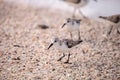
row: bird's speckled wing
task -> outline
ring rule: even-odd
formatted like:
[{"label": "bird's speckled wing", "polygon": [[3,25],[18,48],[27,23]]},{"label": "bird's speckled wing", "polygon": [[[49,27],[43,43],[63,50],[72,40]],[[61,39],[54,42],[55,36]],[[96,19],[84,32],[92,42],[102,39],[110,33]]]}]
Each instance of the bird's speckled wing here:
[{"label": "bird's speckled wing", "polygon": [[74,41],[69,39],[65,39],[66,43],[69,49],[70,48],[71,48],[81,43],[83,41],[81,40]]},{"label": "bird's speckled wing", "polygon": [[100,16],[98,17],[109,21],[110,21],[114,23],[119,23],[120,21],[120,14],[118,15],[114,15],[106,17],[102,16]]}]

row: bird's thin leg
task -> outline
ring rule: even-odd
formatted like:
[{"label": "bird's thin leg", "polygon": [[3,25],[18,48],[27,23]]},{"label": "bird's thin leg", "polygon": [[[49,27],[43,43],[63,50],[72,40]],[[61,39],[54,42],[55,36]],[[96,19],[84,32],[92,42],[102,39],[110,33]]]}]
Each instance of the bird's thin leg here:
[{"label": "bird's thin leg", "polygon": [[109,32],[107,33],[108,37],[111,33],[113,29],[113,24],[110,28]]},{"label": "bird's thin leg", "polygon": [[78,9],[74,8],[72,16],[73,20],[76,16],[75,17],[76,14],[76,10]]},{"label": "bird's thin leg", "polygon": [[78,40],[81,40],[80,31],[79,29],[78,32]]},{"label": "bird's thin leg", "polygon": [[117,28],[117,33],[120,34],[120,32]]},{"label": "bird's thin leg", "polygon": [[120,27],[118,25],[117,28],[117,33],[120,34]]},{"label": "bird's thin leg", "polygon": [[69,52],[68,57],[68,58],[66,62],[63,63],[67,64],[71,64],[69,62],[70,56],[71,54]]},{"label": "bird's thin leg", "polygon": [[64,59],[65,55],[63,52],[63,56],[58,59],[57,61],[61,61],[63,57]]},{"label": "bird's thin leg", "polygon": [[71,40],[72,38],[72,32],[68,32],[70,33]]},{"label": "bird's thin leg", "polygon": [[79,11],[80,15],[85,19],[87,19],[86,15],[85,17],[81,10],[79,10]]}]

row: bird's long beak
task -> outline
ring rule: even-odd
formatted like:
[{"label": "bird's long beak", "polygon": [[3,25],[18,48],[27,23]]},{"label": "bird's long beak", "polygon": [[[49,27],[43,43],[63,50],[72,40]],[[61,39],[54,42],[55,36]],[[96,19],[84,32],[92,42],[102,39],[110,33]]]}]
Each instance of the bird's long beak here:
[{"label": "bird's long beak", "polygon": [[48,48],[49,50],[53,45],[53,43],[51,43]]},{"label": "bird's long beak", "polygon": [[66,24],[68,23],[64,23],[62,26],[62,29]]}]

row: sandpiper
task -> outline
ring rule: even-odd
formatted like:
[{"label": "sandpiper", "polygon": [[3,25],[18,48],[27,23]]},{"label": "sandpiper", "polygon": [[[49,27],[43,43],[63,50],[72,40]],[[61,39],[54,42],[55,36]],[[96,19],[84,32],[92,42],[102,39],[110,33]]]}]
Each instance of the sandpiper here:
[{"label": "sandpiper", "polygon": [[[77,10],[78,9],[85,6],[89,3],[90,0],[61,0],[67,2],[68,4],[74,7],[73,18],[75,17],[75,14]],[[83,18],[86,18],[81,11],[79,11]],[[97,0],[93,0],[96,1],[97,3]]]},{"label": "sandpiper", "polygon": [[100,16],[98,17],[109,21],[115,23],[119,23],[120,21],[120,14],[116,15],[108,16]]},{"label": "sandpiper", "polygon": [[81,40],[74,41],[70,39],[64,39],[60,40],[59,38],[55,38],[53,42],[49,45],[48,49],[50,49],[54,44],[54,47],[58,49],[59,51],[63,52],[63,56],[58,59],[58,61],[61,61],[65,56],[64,52],[65,54],[65,52],[69,52],[68,56],[68,60],[67,58],[66,62],[63,63],[68,63],[69,65],[69,59],[71,54],[70,53],[69,49],[70,49],[79,44],[83,41]]},{"label": "sandpiper", "polygon": [[110,28],[109,33],[108,31],[107,35],[110,35],[113,29],[116,28],[117,29],[117,33],[120,34],[120,25],[119,27],[120,23],[120,14],[116,14],[118,15],[106,16],[100,16],[98,17],[111,22],[114,23]]},{"label": "sandpiper", "polygon": [[80,30],[79,30],[81,19],[74,19],[68,18],[64,24],[62,25],[62,29],[66,24],[67,26],[67,28],[70,34],[70,35],[72,39],[72,33],[73,31],[77,31],[78,33],[78,40],[81,40],[80,34]]}]

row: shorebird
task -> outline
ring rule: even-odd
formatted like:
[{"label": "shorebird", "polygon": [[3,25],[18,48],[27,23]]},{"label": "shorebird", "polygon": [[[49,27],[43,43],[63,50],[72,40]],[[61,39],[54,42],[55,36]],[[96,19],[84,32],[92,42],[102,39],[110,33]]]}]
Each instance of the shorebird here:
[{"label": "shorebird", "polygon": [[108,16],[100,16],[98,17],[109,21],[115,23],[119,23],[120,21],[120,14],[116,15]]},{"label": "shorebird", "polygon": [[[68,4],[74,7],[73,16],[74,19],[75,15],[75,14],[77,10],[78,9],[85,6],[89,3],[90,0],[61,0],[64,1]],[[86,18],[80,10],[79,11],[83,18]],[[97,0],[93,0],[93,1],[97,2]]]},{"label": "shorebird", "polygon": [[120,14],[116,14],[118,15],[106,16],[99,16],[99,18],[109,21],[113,23],[114,23],[110,28],[109,33],[108,31],[107,35],[110,35],[114,27],[115,28],[117,29],[117,33],[120,34]]},{"label": "shorebird", "polygon": [[81,39],[80,34],[80,30],[79,30],[81,19],[74,19],[68,18],[64,24],[62,25],[62,29],[66,24],[67,26],[67,28],[70,34],[70,35],[72,39],[72,33],[73,31],[77,31],[78,33],[78,40],[80,40]]},{"label": "shorebird", "polygon": [[69,65],[69,59],[71,54],[70,53],[69,49],[70,49],[79,44],[83,41],[81,40],[74,41],[70,39],[64,39],[60,40],[59,38],[55,38],[53,42],[49,45],[48,49],[50,49],[54,44],[54,47],[58,49],[59,51],[63,52],[63,56],[58,59],[57,61],[61,61],[65,56],[64,52],[65,54],[65,52],[69,52],[68,57],[66,61],[66,62],[63,63],[68,63]]}]

